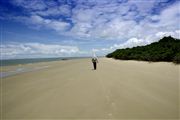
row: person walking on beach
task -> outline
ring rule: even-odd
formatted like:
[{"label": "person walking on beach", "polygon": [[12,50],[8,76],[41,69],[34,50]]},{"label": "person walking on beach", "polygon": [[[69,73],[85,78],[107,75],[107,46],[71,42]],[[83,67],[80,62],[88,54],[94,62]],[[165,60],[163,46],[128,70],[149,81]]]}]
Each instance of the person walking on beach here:
[{"label": "person walking on beach", "polygon": [[92,63],[93,63],[94,70],[96,70],[98,61],[97,57],[94,56],[92,59]]}]

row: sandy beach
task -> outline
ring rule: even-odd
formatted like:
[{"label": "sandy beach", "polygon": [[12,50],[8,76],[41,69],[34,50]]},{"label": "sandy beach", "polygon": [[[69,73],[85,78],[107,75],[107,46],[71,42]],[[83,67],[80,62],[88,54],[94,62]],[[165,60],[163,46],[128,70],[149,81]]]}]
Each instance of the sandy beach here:
[{"label": "sandy beach", "polygon": [[178,119],[180,114],[179,98],[180,72],[180,65],[174,65],[173,63],[161,62],[153,63],[133,61],[123,61],[104,58],[99,58],[98,68],[96,71],[92,69],[91,59],[81,59],[60,61],[39,63],[15,66],[2,67],[0,72],[5,72],[11,70],[24,67],[27,68],[37,68],[21,73],[13,74],[9,76],[1,78],[1,118],[4,119],[78,119],[85,119],[120,119],[137,120],[141,119],[156,120],[163,119],[169,120]]}]

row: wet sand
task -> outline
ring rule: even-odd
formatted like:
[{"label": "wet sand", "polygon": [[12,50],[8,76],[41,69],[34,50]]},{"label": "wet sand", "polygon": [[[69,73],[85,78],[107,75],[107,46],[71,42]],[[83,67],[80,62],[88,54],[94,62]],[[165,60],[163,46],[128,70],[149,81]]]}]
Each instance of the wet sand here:
[{"label": "wet sand", "polygon": [[[124,61],[102,58],[99,61],[98,68],[96,71],[92,69],[91,59],[82,59],[61,61],[41,63],[37,63],[29,65],[21,65],[27,67],[40,66],[38,67],[49,66],[42,69],[20,73],[7,77],[1,78],[1,113],[0,115],[2,119],[63,119],[82,119],[80,120],[89,119],[95,119],[99,120],[103,119],[140,120],[138,119],[159,120],[174,120],[179,118],[179,100],[180,70],[180,65],[175,65],[171,63],[162,62],[154,63],[131,61]],[[7,67],[4,67],[0,70],[5,71],[12,69],[14,69],[19,66],[11,66]]]}]

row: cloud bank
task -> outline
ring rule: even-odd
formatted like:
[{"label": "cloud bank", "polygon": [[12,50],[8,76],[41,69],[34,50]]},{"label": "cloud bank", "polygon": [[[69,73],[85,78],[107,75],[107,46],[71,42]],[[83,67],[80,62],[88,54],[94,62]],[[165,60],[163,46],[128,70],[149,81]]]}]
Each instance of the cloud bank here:
[{"label": "cloud bank", "polygon": [[74,54],[81,54],[81,53],[78,47],[74,46],[66,46],[54,44],[50,44],[34,43],[26,43],[22,44],[16,43],[9,43],[11,44],[1,45],[0,47],[1,51],[1,55],[2,59],[20,58],[25,58],[30,57],[28,58],[43,57],[69,57],[73,55]]}]

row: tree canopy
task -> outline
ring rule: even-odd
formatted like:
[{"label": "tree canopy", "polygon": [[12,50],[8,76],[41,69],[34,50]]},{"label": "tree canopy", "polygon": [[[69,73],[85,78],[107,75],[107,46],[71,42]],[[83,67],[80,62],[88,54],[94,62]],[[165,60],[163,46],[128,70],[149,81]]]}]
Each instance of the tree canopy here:
[{"label": "tree canopy", "polygon": [[131,48],[122,49],[118,49],[111,53],[107,55],[106,56],[106,57],[111,58],[119,59],[124,60],[134,60],[151,61],[155,62],[158,61],[169,61],[167,62],[173,61],[175,63],[180,63],[180,39],[172,38],[174,37],[168,36],[170,37],[165,37],[161,39],[157,42],[155,42],[145,46],[139,46]]}]

